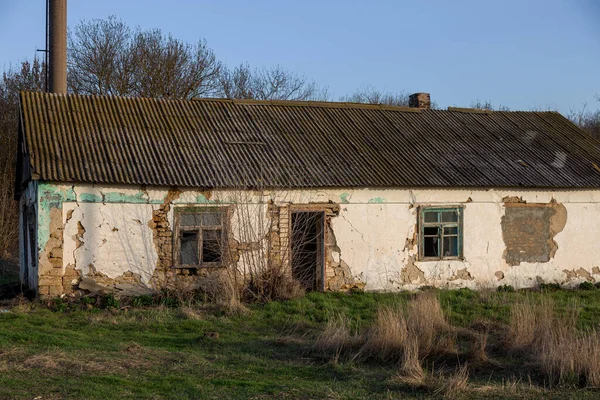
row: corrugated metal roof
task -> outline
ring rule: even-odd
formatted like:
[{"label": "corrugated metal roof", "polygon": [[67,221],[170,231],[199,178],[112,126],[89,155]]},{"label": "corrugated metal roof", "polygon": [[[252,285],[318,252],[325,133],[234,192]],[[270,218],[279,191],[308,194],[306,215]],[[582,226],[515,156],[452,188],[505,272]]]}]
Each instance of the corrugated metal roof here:
[{"label": "corrugated metal roof", "polygon": [[114,183],[213,188],[257,187],[293,188],[328,187],[542,187],[568,188],[600,187],[600,145],[559,114],[554,112],[484,112],[470,109],[422,110],[385,106],[339,103],[262,101],[241,101],[217,99],[180,100],[70,95],[24,92],[21,95],[22,129],[33,177],[49,181]]}]

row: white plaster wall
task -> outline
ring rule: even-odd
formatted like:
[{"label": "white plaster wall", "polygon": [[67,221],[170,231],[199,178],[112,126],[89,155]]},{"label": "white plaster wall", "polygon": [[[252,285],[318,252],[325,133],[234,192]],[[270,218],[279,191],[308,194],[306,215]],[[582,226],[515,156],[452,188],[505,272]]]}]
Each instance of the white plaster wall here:
[{"label": "white plaster wall", "polygon": [[[208,196],[206,192],[184,190],[171,208],[169,218],[172,224],[173,207],[188,205],[236,204],[232,224],[232,233],[239,239],[241,230],[241,210],[253,210],[254,215],[266,216],[266,200],[273,199],[276,204],[340,203],[340,215],[332,218],[331,225],[341,252],[340,257],[350,266],[353,276],[366,284],[365,290],[388,290],[411,289],[424,284],[442,287],[468,287],[477,288],[507,284],[519,287],[536,285],[537,280],[573,285],[583,281],[584,277],[568,280],[565,271],[583,269],[600,281],[600,274],[594,274],[594,268],[600,265],[600,190],[574,191],[491,190],[383,189],[374,188],[357,190],[273,191],[263,193],[215,191]],[[168,191],[157,187],[142,191],[138,187],[116,186],[93,187],[77,185],[74,189],[78,201],[63,203],[63,218],[65,223],[63,263],[72,263],[85,274],[89,265],[112,278],[129,271],[140,274],[144,282],[148,283],[156,264],[157,256],[148,222],[152,219],[152,211],[160,206]],[[529,203],[547,203],[553,200],[564,205],[567,211],[567,221],[563,230],[553,239],[559,244],[555,257],[547,263],[525,263],[512,267],[503,260],[504,245],[502,237],[501,220],[505,210],[502,199],[507,196],[517,196]],[[402,279],[402,273],[409,259],[416,257],[417,247],[406,244],[413,238],[417,220],[418,205],[464,205],[464,261],[418,262],[414,263],[423,273],[424,279],[411,282]],[[256,217],[249,230],[258,241],[268,219]],[[78,221],[85,229],[82,246],[76,249]],[[456,279],[457,271],[465,269],[473,279]],[[102,200],[89,203],[91,194]],[[497,271],[504,273],[504,279],[498,280]],[[71,218],[67,221],[67,214],[72,210]]]},{"label": "white plaster wall", "polygon": [[[152,220],[152,209],[158,206],[147,204],[128,204],[78,203],[72,202],[63,204],[63,217],[65,224],[64,232],[63,261],[64,266],[72,264],[86,276],[92,267],[111,278],[119,277],[125,272],[129,271],[140,275],[143,282],[148,284],[156,265],[158,256],[153,243],[153,232],[148,226],[148,222]],[[79,222],[85,230],[81,238],[77,239]],[[70,212],[71,218],[67,221]],[[78,246],[81,240],[82,244]]]}]

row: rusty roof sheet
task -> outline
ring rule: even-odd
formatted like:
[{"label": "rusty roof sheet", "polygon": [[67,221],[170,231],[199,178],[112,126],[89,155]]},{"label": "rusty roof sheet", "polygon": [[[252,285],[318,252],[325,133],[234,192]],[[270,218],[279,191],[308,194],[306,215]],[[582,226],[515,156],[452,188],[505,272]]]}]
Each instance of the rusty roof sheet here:
[{"label": "rusty roof sheet", "polygon": [[22,132],[33,178],[51,181],[134,184],[212,188],[260,187],[285,188],[336,187],[491,187],[600,188],[600,145],[557,112],[484,112],[470,109],[422,110],[398,107],[344,103],[257,101],[214,99],[182,100],[73,95],[24,92],[21,96]]}]

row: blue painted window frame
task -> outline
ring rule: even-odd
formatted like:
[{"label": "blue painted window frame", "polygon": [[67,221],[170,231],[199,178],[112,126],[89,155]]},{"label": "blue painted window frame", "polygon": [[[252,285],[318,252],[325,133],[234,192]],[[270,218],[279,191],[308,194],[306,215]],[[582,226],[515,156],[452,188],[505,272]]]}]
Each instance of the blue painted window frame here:
[{"label": "blue painted window frame", "polygon": [[[464,258],[463,251],[463,206],[421,206],[419,209],[419,235],[418,239],[419,247],[419,259],[425,261],[436,260],[461,260]],[[457,235],[445,235],[448,236],[457,236],[457,256],[444,256],[444,236],[445,228],[456,228],[457,228]],[[430,237],[437,237],[438,245],[438,250],[439,256],[425,256],[425,236]],[[457,212],[457,221],[443,221],[442,213],[448,213],[453,211]],[[429,235],[425,235],[425,227],[438,227],[438,234],[435,236]],[[437,213],[437,220],[434,222],[431,221],[425,222],[425,213]]]}]

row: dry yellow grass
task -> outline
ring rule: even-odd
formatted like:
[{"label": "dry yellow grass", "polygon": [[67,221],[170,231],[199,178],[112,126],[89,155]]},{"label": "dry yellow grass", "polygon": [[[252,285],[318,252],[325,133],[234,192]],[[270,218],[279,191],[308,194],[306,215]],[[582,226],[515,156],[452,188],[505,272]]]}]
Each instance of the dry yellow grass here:
[{"label": "dry yellow grass", "polygon": [[337,315],[328,320],[324,330],[320,333],[315,342],[314,346],[319,352],[326,353],[333,350],[337,356],[342,352],[354,347],[357,342],[357,336],[351,334],[350,327],[350,321],[347,316]]},{"label": "dry yellow grass", "polygon": [[[452,397],[466,388],[469,372],[465,363],[450,376],[424,372],[424,366],[433,364],[443,356],[447,360],[468,360],[476,369],[498,366],[498,362],[489,356],[487,350],[491,336],[495,342],[491,346],[496,349],[500,345],[531,361],[531,367],[544,374],[547,384],[583,385],[587,387],[600,387],[600,332],[593,330],[582,332],[576,328],[579,306],[573,303],[562,313],[555,312],[555,306],[549,298],[535,299],[527,297],[512,305],[509,324],[480,322],[469,328],[452,327],[446,317],[434,292],[417,293],[405,306],[386,306],[378,308],[372,325],[361,334],[353,334],[350,329],[350,321],[341,316],[332,318],[316,341],[315,348],[322,353],[334,351],[336,360],[341,354],[356,360],[377,360],[384,363],[398,363],[398,373],[393,377],[394,382],[415,387],[428,388],[440,395]],[[459,339],[462,347],[460,352],[457,344]]]}]

